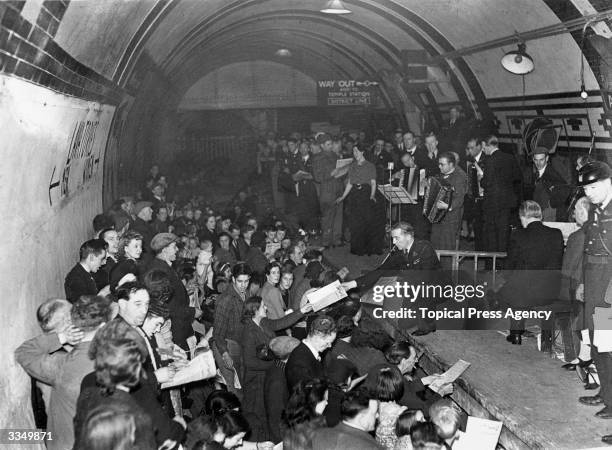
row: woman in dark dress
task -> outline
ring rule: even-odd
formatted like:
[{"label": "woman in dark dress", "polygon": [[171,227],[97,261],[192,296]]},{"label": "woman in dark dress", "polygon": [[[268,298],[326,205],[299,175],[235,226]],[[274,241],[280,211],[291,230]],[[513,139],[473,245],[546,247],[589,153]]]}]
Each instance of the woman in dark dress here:
[{"label": "woman in dark dress", "polygon": [[119,244],[119,261],[112,270],[110,274],[110,284],[111,290],[113,293],[119,282],[126,274],[132,274],[138,279],[141,274],[141,269],[139,260],[142,253],[143,236],[139,233],[135,231],[129,230],[123,235]]},{"label": "woman in dark dress", "polygon": [[377,193],[376,174],[376,167],[365,159],[365,152],[355,146],[353,150],[353,156],[355,160],[350,166],[348,172],[348,181],[343,194],[335,202],[340,203],[348,198],[348,222],[351,238],[351,253],[360,256],[367,254],[381,254],[384,236],[384,200],[381,195]]},{"label": "woman in dark dress", "polygon": [[[245,302],[243,320],[244,326],[241,346],[242,344],[245,372],[243,387],[243,406],[245,411],[255,413],[260,417],[267,417],[264,405],[264,384],[266,372],[273,363],[273,355],[267,355],[268,345],[271,340],[277,336],[275,332],[289,327],[300,319],[304,314],[313,308],[310,304],[303,307],[301,311],[296,311],[276,320],[267,319],[267,308],[260,297],[251,297]],[[255,441],[268,440],[268,435],[264,436],[254,436]]]}]

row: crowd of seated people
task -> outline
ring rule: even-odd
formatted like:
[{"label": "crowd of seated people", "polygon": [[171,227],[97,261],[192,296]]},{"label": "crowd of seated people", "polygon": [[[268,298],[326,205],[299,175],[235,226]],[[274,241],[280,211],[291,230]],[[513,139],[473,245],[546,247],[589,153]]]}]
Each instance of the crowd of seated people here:
[{"label": "crowd of seated people", "polygon": [[[406,342],[396,342],[372,321],[362,316],[359,301],[355,294],[315,314],[306,294],[344,276],[325,266],[320,249],[309,247],[308,237],[283,222],[262,220],[247,209],[238,220],[235,215],[216,212],[193,198],[180,208],[164,202],[168,181],[155,167],[147,184],[152,191],[145,201],[122,196],[109,211],[94,217],[94,236],[80,246],[78,261],[66,272],[65,291],[67,300],[55,299],[43,303],[37,312],[42,334],[23,343],[16,351],[16,360],[46,390],[47,429],[55,438],[46,445],[53,449],[254,448],[284,442],[286,449],[343,448],[354,444],[361,448],[392,448],[401,437],[409,448],[408,427],[398,437],[395,422],[407,408],[425,421],[439,396],[425,387],[435,377],[412,378],[417,352]],[[214,356],[218,377],[167,389],[161,388],[189,363],[194,343]],[[397,378],[382,380],[390,370]],[[384,423],[377,419],[384,412]]]},{"label": "crowd of seated people", "polygon": [[[282,191],[287,215],[258,217],[254,200],[243,192],[234,204],[213,206],[188,190],[198,179],[177,181],[176,185],[154,165],[138,195],[121,197],[107,211],[93,218],[94,235],[81,245],[74,267],[65,271],[65,300],[51,300],[42,304],[37,312],[42,334],[23,343],[16,351],[17,362],[47,391],[47,428],[55,438],[47,444],[51,449],[268,448],[282,442],[285,449],[419,449],[452,448],[465,425],[463,415],[452,402],[439,396],[453,393],[452,383],[434,392],[428,388],[440,375],[416,376],[417,350],[407,342],[393,340],[376,321],[363,315],[357,290],[341,301],[315,313],[307,295],[347,275],[327,267],[321,249],[309,246],[309,236],[322,233],[323,248],[342,244],[345,235],[352,234],[351,249],[354,254],[381,253],[380,229],[384,232],[384,219],[364,232],[353,216],[363,213],[349,204],[348,231],[342,227],[342,200],[356,191],[372,192],[368,214],[378,211],[375,189],[390,162],[400,163],[406,152],[408,163],[426,164],[429,171],[449,175],[459,169],[457,154],[438,151],[435,135],[426,136],[426,153],[416,153],[413,133],[402,133],[396,141],[376,140],[371,147],[361,135],[357,141],[337,139],[323,133],[312,139],[290,138],[280,144],[276,167],[269,154],[259,162],[276,174],[276,191]],[[195,346],[212,353],[218,376],[177,387],[161,388],[189,363]],[[540,231],[542,214],[537,202],[523,204],[520,213],[525,230]],[[449,229],[457,236],[461,226],[460,212],[445,229],[414,229],[414,233],[432,233],[446,243]],[[513,264],[525,263],[517,238],[512,238],[510,253]],[[336,171],[336,160],[349,157],[356,159],[345,175]],[[556,235],[551,237],[561,252],[551,264],[560,270],[563,241]],[[355,235],[378,243],[365,250]],[[174,190],[184,192],[169,201],[165,193]],[[444,206],[460,210],[463,203]],[[464,172],[456,183],[467,183]]]}]

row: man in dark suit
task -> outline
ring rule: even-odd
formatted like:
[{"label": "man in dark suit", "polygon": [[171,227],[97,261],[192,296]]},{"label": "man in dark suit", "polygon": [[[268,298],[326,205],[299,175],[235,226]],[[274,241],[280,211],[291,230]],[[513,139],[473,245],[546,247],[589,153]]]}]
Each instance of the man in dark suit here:
[{"label": "man in dark suit", "polygon": [[417,169],[425,169],[428,177],[438,172],[437,163],[428,156],[428,150],[421,146],[417,146],[413,132],[406,132],[403,136],[403,140],[405,152],[410,154],[413,158]]},{"label": "man in dark suit", "polygon": [[94,279],[91,274],[97,272],[104,263],[106,256],[106,242],[100,239],[94,239],[83,243],[79,250],[79,261],[66,276],[64,286],[67,300],[73,303],[82,295],[95,295],[99,292]]},{"label": "man in dark suit", "polygon": [[518,165],[513,156],[499,150],[498,140],[496,136],[491,135],[484,142],[484,151],[487,156],[484,167],[480,173],[481,183],[484,190],[483,209],[483,229],[486,251],[495,252],[505,252],[507,248],[510,225],[510,211],[517,206],[518,201],[514,186],[521,182],[522,177]]},{"label": "man in dark suit", "polygon": [[532,192],[532,198],[539,204],[542,209],[544,221],[557,221],[557,206],[565,206],[565,202],[569,193],[568,184],[565,180],[549,162],[548,150],[543,147],[537,147],[532,155],[533,165],[528,187]]},{"label": "man in dark suit", "polygon": [[[409,223],[399,222],[391,230],[391,236],[394,246],[393,250],[386,257],[378,268],[353,281],[344,283],[345,289],[359,288],[360,292],[365,292],[373,286],[380,278],[385,276],[404,275],[408,278],[410,283],[416,285],[422,283],[435,283],[439,281],[438,276],[441,265],[435,250],[429,241],[414,239],[414,228]],[[418,319],[418,330],[412,334],[419,336],[435,331],[435,322]],[[430,306],[431,299],[416,299],[417,300],[404,306],[415,308]]]},{"label": "man in dark suit", "polygon": [[289,357],[285,369],[289,391],[292,391],[295,385],[302,381],[307,381],[316,378],[322,378],[324,375],[324,369],[321,360],[321,355],[326,349],[330,348],[336,337],[336,325],[334,321],[331,317],[324,315],[319,315],[310,323],[308,335],[293,351]]},{"label": "man in dark suit", "polygon": [[102,290],[106,286],[110,284],[110,273],[117,264],[117,258],[119,242],[119,236],[116,230],[112,228],[101,230],[99,238],[105,241],[107,245],[107,256],[104,264],[95,272],[91,274],[96,284],[98,291]]},{"label": "man in dark suit", "polygon": [[175,343],[185,350],[189,350],[186,340],[193,335],[192,322],[196,319],[201,316],[202,312],[199,308],[191,307],[190,300],[185,287],[179,278],[177,273],[172,267],[172,263],[175,261],[178,250],[176,243],[179,237],[171,233],[161,233],[154,236],[151,242],[151,249],[156,253],[155,257],[147,266],[147,272],[155,269],[159,269],[163,271],[168,275],[172,288],[173,293],[168,302],[168,307],[170,311],[171,325],[172,335]]},{"label": "man in dark suit", "polygon": [[468,130],[468,125],[465,119],[462,118],[458,107],[452,107],[449,112],[449,120],[442,128],[442,139],[444,147],[447,151],[453,151],[458,153],[463,150],[466,142],[466,133]]},{"label": "man in dark suit", "polygon": [[[500,290],[501,301],[511,306],[524,309],[541,306],[552,303],[559,298],[564,245],[563,235],[559,229],[547,227],[542,224],[542,210],[536,201],[526,200],[519,209],[519,216],[523,229],[518,229],[511,235],[507,259],[505,267],[508,271],[506,275],[507,281]],[[517,322],[512,320],[511,333],[507,340],[515,344],[520,344],[520,337],[523,331],[523,321]]]},{"label": "man in dark suit", "polygon": [[286,362],[290,355],[300,343],[298,339],[288,336],[279,336],[270,341],[269,346],[272,352],[277,358],[273,365],[266,372],[264,387],[264,400],[268,429],[271,441],[275,443],[282,441],[282,436],[280,427],[282,411],[284,410],[288,401],[290,393],[288,389],[285,370]]},{"label": "man in dark suit", "polygon": [[464,219],[467,223],[468,240],[473,236],[474,242],[475,251],[484,251],[483,230],[483,212],[482,208],[484,191],[478,176],[479,171],[484,167],[486,156],[483,150],[483,144],[478,138],[474,137],[468,140],[466,148],[467,157],[464,167],[468,181],[468,188],[464,206]]},{"label": "man in dark suit", "polygon": [[374,399],[362,388],[346,393],[341,404],[342,422],[331,428],[324,427],[317,430],[313,437],[313,450],[374,450],[382,448],[370,434],[375,428],[379,404],[378,400]]}]

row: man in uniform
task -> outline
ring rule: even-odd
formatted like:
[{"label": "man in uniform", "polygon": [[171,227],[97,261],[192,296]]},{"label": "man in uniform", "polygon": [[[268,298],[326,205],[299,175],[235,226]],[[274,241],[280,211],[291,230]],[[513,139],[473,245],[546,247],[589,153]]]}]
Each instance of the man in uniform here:
[{"label": "man in uniform", "polygon": [[[593,206],[586,227],[586,232],[584,253],[584,291],[585,317],[589,330],[592,343],[594,330],[593,317],[596,307],[610,308],[605,298],[606,290],[612,279],[612,171],[608,165],[602,162],[597,161],[585,165],[579,172],[579,184],[583,187],[585,194]],[[584,404],[596,406],[604,404],[604,408],[596,413],[596,417],[607,419],[612,419],[612,352],[599,352],[596,346],[592,346],[592,357],[595,363],[601,386],[599,394],[589,397],[580,397],[579,401]],[[603,442],[612,444],[612,434],[602,437]]]},{"label": "man in uniform", "polygon": [[[437,254],[429,241],[414,238],[414,231],[412,226],[405,222],[398,222],[391,230],[391,236],[394,246],[392,250],[386,257],[378,268],[353,281],[344,283],[345,289],[359,288],[361,292],[366,292],[383,276],[401,275],[401,272],[412,279],[408,280],[412,285],[418,285],[422,281],[426,283],[438,281],[431,278],[438,273],[441,267]],[[413,334],[417,336],[424,335],[435,331],[435,321],[418,319],[418,328]],[[415,303],[411,303],[407,306],[418,311],[418,307],[426,307],[432,299],[425,299],[421,303],[418,298]]]}]

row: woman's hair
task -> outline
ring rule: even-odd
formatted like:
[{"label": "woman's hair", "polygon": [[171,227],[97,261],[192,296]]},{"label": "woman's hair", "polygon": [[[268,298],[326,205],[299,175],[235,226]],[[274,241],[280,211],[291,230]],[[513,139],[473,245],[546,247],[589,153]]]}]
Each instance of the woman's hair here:
[{"label": "woman's hair", "polygon": [[[208,448],[207,445],[213,443],[214,435],[218,430],[222,432],[226,438],[234,436],[242,432],[246,434],[250,433],[250,427],[248,422],[240,411],[228,410],[214,416],[201,416],[196,418],[189,424],[185,446],[190,449],[199,449]],[[214,449],[220,447],[210,447]]]},{"label": "woman's hair", "polygon": [[218,415],[215,419],[218,426],[226,437],[231,437],[243,432],[248,435],[250,427],[248,422],[240,411],[230,410],[222,414]]},{"label": "woman's hair", "polygon": [[413,447],[414,450],[435,450],[444,448],[444,440],[439,436],[433,423],[429,422],[418,422],[412,428],[410,434]]},{"label": "woman's hair", "polygon": [[281,267],[280,263],[276,262],[271,262],[267,264],[265,268],[265,272],[264,272],[266,276],[270,275],[271,271],[274,268],[278,268],[279,270],[279,274],[281,271]]},{"label": "woman's hair", "polygon": [[399,369],[394,366],[387,366],[379,369],[376,376],[375,391],[377,398],[381,401],[399,401],[402,397],[404,393],[404,379]]},{"label": "woman's hair", "polygon": [[151,301],[167,302],[173,294],[173,289],[169,277],[166,272],[160,269],[153,269],[146,273],[143,281],[150,296]]},{"label": "woman's hair", "polygon": [[351,340],[351,344],[356,347],[371,347],[383,351],[393,342],[389,335],[372,319],[363,318],[353,332]]},{"label": "woman's hair", "polygon": [[395,342],[388,347],[385,352],[385,357],[389,363],[396,365],[400,364],[402,360],[411,356],[411,351],[412,347],[409,342],[405,341],[399,341]]},{"label": "woman's hair", "polygon": [[135,414],[130,409],[126,403],[120,402],[114,402],[101,405],[91,410],[86,417],[80,436],[77,437],[76,449],[99,450],[131,450],[134,445],[136,426]]},{"label": "woman's hair", "polygon": [[324,400],[325,393],[328,389],[328,383],[324,380],[316,378],[308,381],[301,381],[294,387],[293,391],[281,416],[282,423],[287,428],[294,428],[296,425],[313,420],[317,415],[314,409],[318,403]]},{"label": "woman's hair", "polygon": [[129,245],[132,240],[138,240],[143,241],[143,235],[138,232],[133,230],[129,230],[123,234],[119,243],[118,250],[118,258],[125,258],[125,247]]},{"label": "woman's hair", "polygon": [[421,422],[417,419],[418,413],[423,411],[417,410],[405,410],[398,416],[395,429],[397,437],[409,435],[411,430],[414,425]]},{"label": "woman's hair", "polygon": [[90,345],[89,356],[94,362],[97,382],[109,393],[113,392],[116,386],[120,384],[128,388],[135,387],[141,380],[141,365],[146,359],[148,352],[143,339],[133,327],[123,320],[112,320],[97,331]]},{"label": "woman's hair", "polygon": [[208,416],[216,416],[237,408],[241,407],[238,397],[233,393],[223,390],[215,390],[209,394],[205,401],[204,409],[203,412]]},{"label": "woman's hair", "polygon": [[348,316],[342,316],[337,319],[336,323],[337,327],[337,339],[346,338],[351,336],[355,328],[356,327],[352,317]]},{"label": "woman's hair", "polygon": [[253,296],[248,298],[244,304],[243,314],[242,318],[243,322],[245,322],[254,317],[261,306],[262,300],[261,296]]}]

